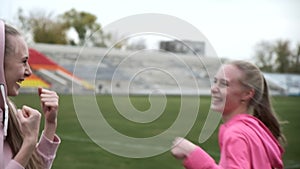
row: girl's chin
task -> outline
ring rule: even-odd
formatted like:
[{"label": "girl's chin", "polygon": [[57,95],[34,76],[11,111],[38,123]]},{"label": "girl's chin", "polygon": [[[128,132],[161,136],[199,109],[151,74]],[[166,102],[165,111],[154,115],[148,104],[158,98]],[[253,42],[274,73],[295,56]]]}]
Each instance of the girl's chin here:
[{"label": "girl's chin", "polygon": [[225,107],[221,106],[211,105],[210,109],[213,111],[218,112],[223,112],[224,108]]},{"label": "girl's chin", "polygon": [[12,90],[8,90],[8,96],[17,96],[19,93],[19,88],[13,88]]},{"label": "girl's chin", "polygon": [[16,96],[20,93],[18,92],[14,92],[12,93],[8,93],[8,96]]}]

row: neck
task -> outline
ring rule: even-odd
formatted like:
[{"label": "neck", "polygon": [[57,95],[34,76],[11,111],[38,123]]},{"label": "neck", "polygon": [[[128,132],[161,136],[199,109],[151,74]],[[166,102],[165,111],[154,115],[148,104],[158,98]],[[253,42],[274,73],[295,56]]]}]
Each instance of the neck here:
[{"label": "neck", "polygon": [[225,123],[231,119],[235,116],[239,114],[242,114],[247,113],[248,109],[247,111],[247,107],[243,106],[241,106],[236,109],[228,113],[223,113],[222,118],[223,122]]}]

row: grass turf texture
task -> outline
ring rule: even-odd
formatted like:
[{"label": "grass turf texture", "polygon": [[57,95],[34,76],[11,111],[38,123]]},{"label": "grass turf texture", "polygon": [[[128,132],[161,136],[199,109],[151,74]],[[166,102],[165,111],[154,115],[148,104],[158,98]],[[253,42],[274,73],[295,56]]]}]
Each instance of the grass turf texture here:
[{"label": "grass turf texture", "polygon": [[[181,162],[173,158],[169,151],[159,155],[150,158],[134,159],[117,156],[106,151],[90,140],[81,127],[74,110],[73,103],[71,95],[60,95],[59,124],[57,131],[62,140],[61,145],[57,153],[57,157],[52,168],[57,169],[64,169],[69,168],[76,169],[80,169],[84,168],[89,169],[136,169],[141,168],[145,169],[162,168],[182,169]],[[147,137],[154,136],[166,130],[174,121],[178,114],[181,102],[179,96],[167,96],[167,104],[164,113],[157,119],[149,123],[141,124],[128,121],[119,114],[113,103],[111,96],[105,95],[103,96],[97,96],[97,101],[105,119],[109,122],[111,126],[119,132],[132,137]],[[300,125],[299,121],[300,117],[299,109],[300,97],[273,97],[272,101],[276,111],[282,121],[287,121],[288,123],[283,125],[283,129],[288,141],[284,158],[285,168],[300,168],[300,148],[299,144],[300,140],[299,133]],[[210,97],[200,96],[200,106],[198,116],[195,123],[186,138],[199,145],[198,139],[202,127],[206,118],[210,103]],[[217,161],[219,160],[219,152],[217,136],[219,130],[216,130],[212,136],[204,143],[200,145],[204,149]],[[30,94],[23,94],[13,99],[17,106],[28,105],[40,110],[38,95]],[[148,109],[150,105],[146,96],[131,96],[131,103],[139,110],[143,111]]]}]

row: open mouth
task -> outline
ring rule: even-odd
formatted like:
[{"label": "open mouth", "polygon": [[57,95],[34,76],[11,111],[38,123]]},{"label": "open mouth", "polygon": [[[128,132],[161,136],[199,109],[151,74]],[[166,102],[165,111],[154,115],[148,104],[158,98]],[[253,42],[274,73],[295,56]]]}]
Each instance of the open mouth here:
[{"label": "open mouth", "polygon": [[221,97],[212,97],[212,100],[215,101],[219,101],[219,102],[223,100]]},{"label": "open mouth", "polygon": [[25,79],[21,79],[16,82],[18,85],[21,85],[24,80]]}]

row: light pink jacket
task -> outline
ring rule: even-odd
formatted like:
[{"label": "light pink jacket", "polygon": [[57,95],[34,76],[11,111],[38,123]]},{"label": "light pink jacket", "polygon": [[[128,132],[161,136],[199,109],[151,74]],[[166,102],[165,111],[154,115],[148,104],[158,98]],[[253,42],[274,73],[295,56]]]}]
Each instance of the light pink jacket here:
[{"label": "light pink jacket", "polygon": [[219,130],[219,143],[221,154],[219,164],[216,164],[214,160],[202,149],[199,146],[184,159],[183,164],[186,169],[273,169],[271,168],[282,169],[283,165],[282,159],[283,149],[278,142],[274,137],[270,131],[262,122],[251,115],[245,114],[239,114],[234,117],[229,121],[222,125]]},{"label": "light pink jacket", "polygon": [[[38,144],[37,145],[36,149],[39,155],[40,155],[45,169],[50,169],[51,167],[56,154],[57,149],[61,141],[58,136],[55,135],[55,137],[53,141],[52,141],[48,139],[42,134]],[[0,169],[24,169],[24,167],[19,164],[19,163],[12,159],[12,152],[10,147],[3,137],[3,125],[4,124],[0,123],[0,165],[1,163]],[[0,117],[1,119],[3,114],[1,110],[0,109]]]},{"label": "light pink jacket", "polygon": [[[5,26],[4,22],[0,19],[0,169],[23,169],[23,167],[18,163],[12,159],[12,152],[10,147],[6,141],[5,140],[8,124],[8,110],[6,98],[7,98],[7,89],[4,72],[4,62],[5,40]],[[55,157],[56,151],[60,142],[59,136],[55,136],[54,140],[53,141],[49,140],[42,134],[42,135],[38,144],[37,145],[36,150],[43,160],[44,168],[47,169],[51,168],[53,160]]]}]

